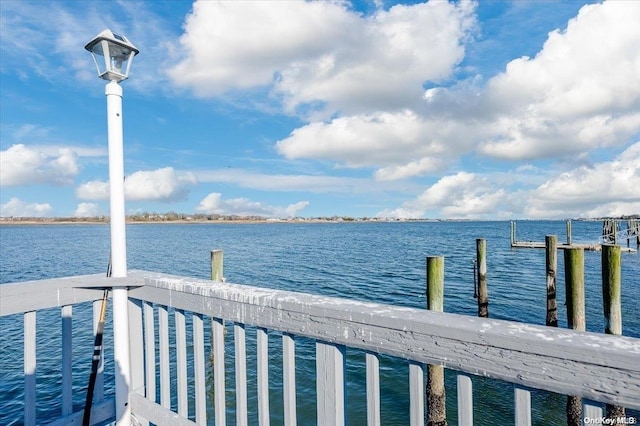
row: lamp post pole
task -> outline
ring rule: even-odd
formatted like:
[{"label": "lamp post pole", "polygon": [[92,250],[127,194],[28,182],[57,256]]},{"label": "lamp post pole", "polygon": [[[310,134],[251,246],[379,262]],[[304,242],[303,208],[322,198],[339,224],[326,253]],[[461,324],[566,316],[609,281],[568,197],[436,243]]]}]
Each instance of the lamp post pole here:
[{"label": "lamp post pole", "polygon": [[[84,46],[92,55],[100,78],[108,81],[105,88],[107,103],[108,149],[109,157],[111,262],[111,278],[125,278],[127,274],[125,216],[123,135],[122,116],[122,89],[119,82],[127,79],[132,59],[140,52],[126,37],[106,29]],[[114,349],[116,426],[131,426],[131,414],[130,399],[131,377],[128,302],[128,289],[126,285],[116,284],[112,286]]]},{"label": "lamp post pole", "polygon": [[[112,278],[127,277],[126,245],[124,179],[123,138],[122,113],[122,87],[115,81],[111,81],[106,84],[108,140],[110,195],[111,273]],[[128,290],[126,286],[114,286],[112,298],[113,308],[114,353],[115,369],[116,426],[131,426],[131,411],[129,397],[131,379],[130,362],[128,305]]]}]

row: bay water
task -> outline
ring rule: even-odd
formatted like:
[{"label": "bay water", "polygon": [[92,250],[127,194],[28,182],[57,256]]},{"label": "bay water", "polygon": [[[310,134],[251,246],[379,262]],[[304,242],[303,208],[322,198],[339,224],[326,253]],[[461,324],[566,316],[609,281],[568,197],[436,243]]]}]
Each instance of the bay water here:
[{"label": "bay water", "polygon": [[[473,264],[476,238],[486,238],[490,317],[544,325],[546,312],[545,250],[541,249],[510,249],[510,223],[502,222],[443,221],[439,222],[363,222],[235,224],[221,223],[163,224],[135,224],[127,226],[128,268],[147,270],[208,279],[210,275],[209,255],[212,249],[224,249],[224,271],[227,282],[311,293],[425,309],[425,256],[445,256],[445,312],[476,316],[478,306],[473,296]],[[0,293],[4,283],[106,272],[109,254],[109,229],[108,225],[77,224],[69,225],[0,225]],[[60,310],[38,312],[37,357],[38,420],[43,422],[60,413]],[[0,317],[0,425],[20,425],[23,408],[22,355],[22,316]],[[408,425],[408,364],[392,357],[381,357],[381,381],[382,423],[386,425]],[[93,346],[90,303],[73,307],[73,372],[74,408],[82,408],[89,375]],[[478,377],[474,379],[474,424],[513,423],[513,385]],[[624,335],[640,338],[640,254],[622,253],[622,306]],[[309,339],[297,340],[298,419],[300,425],[315,424],[315,374],[314,343]],[[604,330],[601,283],[601,253],[585,251],[585,270],[587,331],[600,332]],[[363,352],[349,349],[347,373],[348,425],[366,425]],[[532,392],[533,424],[563,424],[565,396],[543,392]],[[561,242],[565,240],[565,221],[518,221],[518,240],[544,241],[545,235],[556,234]],[[282,424],[279,354],[277,335],[270,333],[274,360],[270,365],[272,424]],[[601,233],[601,221],[573,221],[572,232],[575,243],[596,243]],[[558,257],[558,318],[560,326],[567,327],[564,305],[564,272],[561,251]],[[446,371],[448,416],[450,424],[456,424],[455,401],[455,372]],[[255,378],[250,377],[250,424],[256,424]],[[112,335],[105,335],[105,359],[112,357]],[[233,366],[233,345],[227,347],[227,365]],[[248,328],[248,347],[254,346],[255,332]],[[227,388],[233,393],[233,375],[229,373]],[[113,372],[106,368],[106,383],[110,383]],[[235,424],[231,405],[227,423]],[[249,355],[249,368],[255,370],[255,360]],[[113,388],[108,384],[106,394],[113,394]]]}]

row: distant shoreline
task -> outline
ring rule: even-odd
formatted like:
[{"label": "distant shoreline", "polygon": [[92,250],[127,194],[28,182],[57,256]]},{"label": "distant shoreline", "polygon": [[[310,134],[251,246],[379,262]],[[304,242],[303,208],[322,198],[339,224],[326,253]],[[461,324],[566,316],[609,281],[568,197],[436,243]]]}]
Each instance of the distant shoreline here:
[{"label": "distant shoreline", "polygon": [[[450,220],[428,219],[373,219],[369,220],[355,219],[349,220],[312,218],[314,219],[235,219],[213,220],[188,220],[184,219],[168,220],[126,220],[126,225],[173,224],[269,224],[281,224],[332,223],[379,223],[424,222],[467,221],[469,220]],[[11,226],[24,225],[109,225],[109,221],[97,220],[65,220],[47,219],[37,220],[27,219],[23,220],[17,219],[0,219],[0,226],[5,225]]]},{"label": "distant shoreline", "polygon": [[[291,224],[336,223],[389,223],[434,222],[471,222],[475,221],[502,222],[508,222],[508,219],[494,220],[480,219],[476,220],[468,219],[403,219],[381,218],[354,218],[333,217],[329,218],[300,218],[284,219],[250,218],[188,219],[166,219],[162,220],[154,219],[144,220],[126,218],[126,225],[171,224],[280,224],[286,223]],[[27,218],[12,218],[0,217],[0,225],[14,226],[23,225],[110,225],[108,218]],[[601,221],[608,218],[577,218],[572,219],[512,219],[516,221],[536,221],[541,220],[564,221],[568,220],[577,221]],[[635,219],[634,217],[628,218],[613,218],[619,220]]]}]

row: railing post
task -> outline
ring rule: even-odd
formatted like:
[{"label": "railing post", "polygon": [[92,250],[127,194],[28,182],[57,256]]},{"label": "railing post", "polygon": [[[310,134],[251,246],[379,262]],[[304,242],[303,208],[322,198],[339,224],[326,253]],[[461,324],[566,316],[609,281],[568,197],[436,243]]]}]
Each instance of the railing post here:
[{"label": "railing post", "polygon": [[[444,367],[437,365],[428,365],[427,396],[427,426],[447,426],[446,413],[446,399],[444,383]],[[432,311],[443,312],[444,288],[444,257],[439,256],[437,257],[427,257],[426,273],[427,281],[427,309]]]},{"label": "railing post", "polygon": [[[579,331],[585,331],[586,322],[585,317],[584,269],[584,250],[581,248],[568,248],[564,250],[565,274],[566,299],[568,326],[572,329]],[[567,422],[568,426],[577,426],[582,424],[582,402],[580,397],[571,395],[567,397]]]},{"label": "railing post", "polygon": [[[621,250],[619,245],[602,245],[602,281],[603,303],[605,322],[605,334],[622,335],[621,289]],[[625,407],[606,404],[606,413],[608,418],[613,419],[620,418],[625,416]]]}]

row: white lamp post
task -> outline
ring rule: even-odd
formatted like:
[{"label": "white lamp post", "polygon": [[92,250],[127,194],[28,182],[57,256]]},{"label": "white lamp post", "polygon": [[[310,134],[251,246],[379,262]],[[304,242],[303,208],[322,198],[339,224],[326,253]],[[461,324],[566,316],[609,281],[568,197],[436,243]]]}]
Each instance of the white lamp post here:
[{"label": "white lamp post", "polygon": [[[128,78],[128,74],[133,58],[140,51],[125,37],[114,33],[107,28],[86,45],[85,49],[91,52],[100,78],[109,81],[106,85],[109,163],[110,201],[111,265],[112,277],[127,277],[124,184],[123,137],[122,122],[122,89],[118,83]],[[131,380],[129,338],[128,303],[128,291],[126,286],[113,286],[113,320],[116,406],[116,426],[131,426],[131,414],[129,395]]]}]

